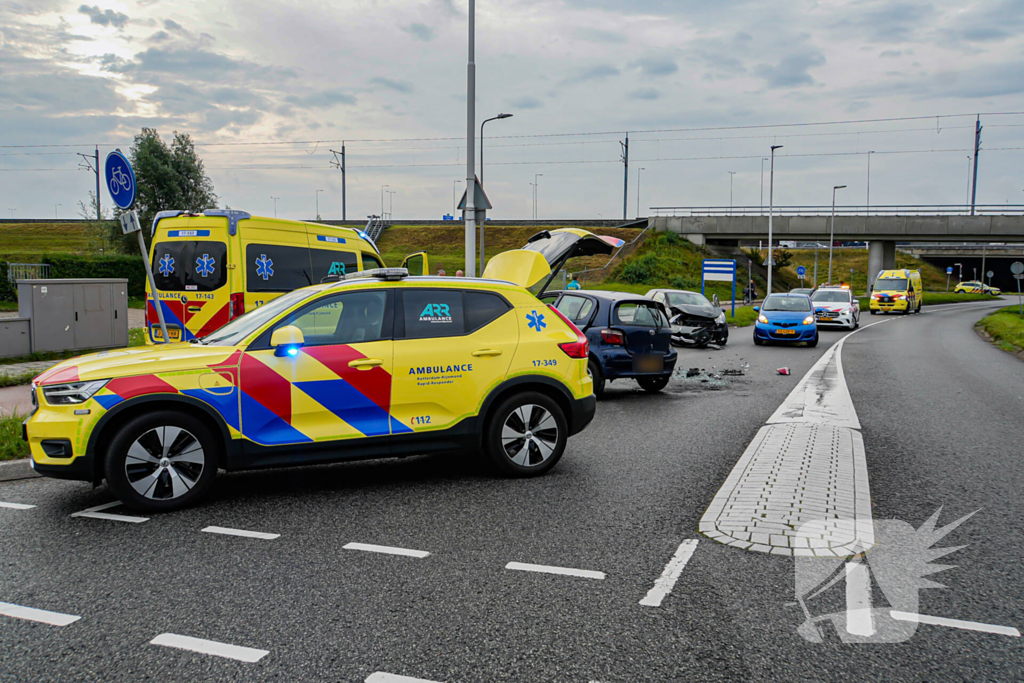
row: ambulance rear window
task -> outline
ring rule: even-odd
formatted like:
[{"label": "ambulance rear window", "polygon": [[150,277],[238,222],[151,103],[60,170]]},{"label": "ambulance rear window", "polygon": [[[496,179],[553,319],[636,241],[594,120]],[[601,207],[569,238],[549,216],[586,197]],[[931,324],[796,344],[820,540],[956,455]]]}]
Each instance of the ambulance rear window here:
[{"label": "ambulance rear window", "polygon": [[154,248],[152,265],[156,286],[159,291],[184,292],[189,291],[206,292],[218,289],[226,284],[226,246],[223,242],[211,241],[183,241],[157,243]]},{"label": "ambulance rear window", "polygon": [[271,291],[284,292],[319,283],[312,277],[309,248],[249,243],[246,247],[246,288],[248,292]]}]

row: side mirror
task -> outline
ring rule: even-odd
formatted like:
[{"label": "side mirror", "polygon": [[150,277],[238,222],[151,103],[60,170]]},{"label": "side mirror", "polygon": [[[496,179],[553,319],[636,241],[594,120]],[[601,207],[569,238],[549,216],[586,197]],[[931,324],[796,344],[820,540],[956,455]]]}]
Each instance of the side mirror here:
[{"label": "side mirror", "polygon": [[760,306],[753,306],[753,310],[756,312],[758,312],[760,310]]},{"label": "side mirror", "polygon": [[270,345],[275,349],[275,356],[293,356],[297,354],[298,350],[304,343],[304,334],[297,326],[289,325],[277,329],[272,333]]}]

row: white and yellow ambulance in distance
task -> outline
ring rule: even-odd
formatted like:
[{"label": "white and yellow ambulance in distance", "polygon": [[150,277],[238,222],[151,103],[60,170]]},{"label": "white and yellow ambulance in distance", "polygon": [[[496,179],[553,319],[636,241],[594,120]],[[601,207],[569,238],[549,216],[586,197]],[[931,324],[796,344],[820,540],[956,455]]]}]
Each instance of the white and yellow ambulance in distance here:
[{"label": "white and yellow ambulance in distance", "polygon": [[[365,232],[356,229],[256,216],[238,210],[207,210],[203,214],[190,215],[180,211],[160,211],[154,222],[150,256],[157,292],[156,300],[147,280],[147,343],[163,341],[155,301],[160,301],[171,342],[186,341],[209,334],[245,312],[262,305],[289,291],[319,283],[326,277],[383,267],[383,262],[375,245]],[[429,267],[424,253],[409,256],[409,265],[416,273],[427,274]]]},{"label": "white and yellow ambulance in distance", "polygon": [[883,312],[900,312],[904,314],[919,312],[923,303],[924,292],[920,272],[916,270],[900,269],[898,270],[884,270],[879,273],[874,283],[869,303],[869,312],[873,315]]}]

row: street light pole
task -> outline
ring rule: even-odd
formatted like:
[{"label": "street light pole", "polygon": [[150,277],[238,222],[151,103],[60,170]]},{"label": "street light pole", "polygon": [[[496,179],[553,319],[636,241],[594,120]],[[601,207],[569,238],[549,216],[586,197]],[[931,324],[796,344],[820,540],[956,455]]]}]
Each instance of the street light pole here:
[{"label": "street light pole", "polygon": [[832,285],[833,265],[834,230],[835,210],[835,205],[836,191],[848,187],[845,185],[833,187],[832,212],[829,251],[829,267],[828,284]]},{"label": "street light pole", "polygon": [[772,293],[772,281],[774,260],[772,247],[773,239],[773,199],[774,177],[774,162],[775,150],[784,147],[781,145],[772,145],[771,150],[770,173],[770,204],[768,234],[768,267],[767,288],[766,297]]},{"label": "street light pole", "polygon": [[320,220],[319,207],[318,203],[319,193],[325,191],[321,189],[317,189],[315,193],[316,203],[316,220],[318,221]]},{"label": "street light pole", "polygon": [[55,205],[55,220],[58,218],[57,213],[57,207],[62,206],[62,204],[58,203],[56,204]]},{"label": "street light pole", "polygon": [[732,171],[728,171],[730,178],[730,215],[732,214],[733,206],[733,178],[736,172]]},{"label": "street light pole", "polygon": [[637,203],[636,218],[639,218],[640,201],[641,177],[640,172],[646,169],[643,167],[639,167],[638,170],[637,195]]},{"label": "street light pole", "polygon": [[381,213],[381,218],[383,221],[384,210],[383,212],[384,206],[384,188],[391,187],[388,183],[381,186],[381,208],[380,215]]},{"label": "street light pole", "polygon": [[388,220],[390,222],[393,216],[393,195],[397,193],[397,191],[392,191],[388,190],[389,201],[389,205]]},{"label": "street light pole", "polygon": [[277,218],[277,200],[280,198],[278,197],[271,196],[270,198],[274,201],[274,217]]},{"label": "street light pole", "polygon": [[534,220],[538,220],[538,195],[539,197],[537,179],[545,174],[539,173],[535,175],[535,180],[533,184],[534,190]]},{"label": "street light pole", "polygon": [[484,127],[486,123],[491,121],[509,118],[513,116],[512,114],[505,113],[501,113],[494,117],[486,119],[481,123],[480,132],[480,182],[482,186],[484,182]]},{"label": "street light pole", "polygon": [[467,143],[465,223],[465,277],[475,277],[476,233],[475,178],[475,153],[474,149],[475,139],[475,0],[468,0],[468,51],[467,74]]}]

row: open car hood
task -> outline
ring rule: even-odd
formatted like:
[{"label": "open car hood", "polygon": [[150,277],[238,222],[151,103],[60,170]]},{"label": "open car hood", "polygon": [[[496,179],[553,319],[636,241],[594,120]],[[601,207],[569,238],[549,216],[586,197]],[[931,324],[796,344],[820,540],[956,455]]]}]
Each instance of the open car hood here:
[{"label": "open car hood", "polygon": [[715,319],[721,314],[722,310],[711,306],[686,304],[680,305],[670,306],[671,318],[681,315],[692,317],[702,317],[711,319]]},{"label": "open car hood", "polygon": [[492,258],[487,265],[482,277],[506,280],[531,289],[541,283],[570,258],[577,256],[608,255],[623,244],[623,240],[608,236],[599,236],[585,230],[573,228],[542,231],[532,236],[523,248],[504,252]]}]

